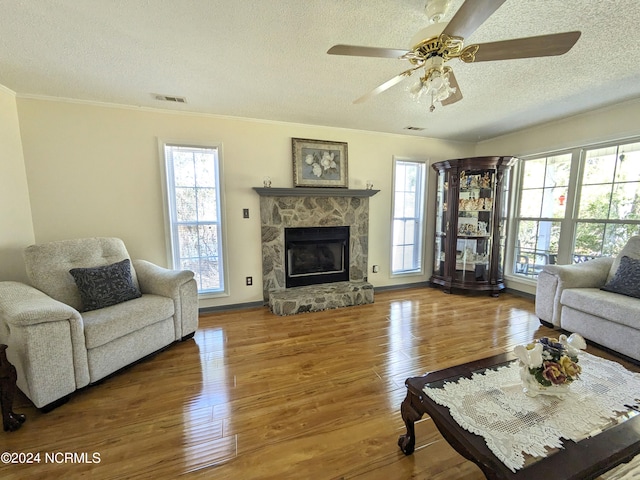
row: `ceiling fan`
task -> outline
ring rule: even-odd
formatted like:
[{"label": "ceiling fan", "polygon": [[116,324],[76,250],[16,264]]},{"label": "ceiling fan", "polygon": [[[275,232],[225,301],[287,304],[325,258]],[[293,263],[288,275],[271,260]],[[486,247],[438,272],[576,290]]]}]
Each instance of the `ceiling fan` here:
[{"label": "ceiling fan", "polygon": [[412,46],[409,50],[337,44],[328,50],[327,54],[338,55],[392,58],[408,60],[412,66],[354,101],[354,103],[361,103],[399,83],[417,71],[424,68],[424,74],[411,91],[417,95],[426,94],[431,97],[430,112],[435,109],[434,102],[438,101],[443,106],[452,104],[462,99],[462,94],[451,67],[444,64],[455,57],[466,63],[559,55],[568,52],[579,39],[581,32],[576,31],[530,37],[464,46],[464,40],[479,28],[506,0],[466,0],[448,23],[439,23],[451,0],[429,0],[426,6],[427,14],[432,24],[421,30],[411,40]]}]

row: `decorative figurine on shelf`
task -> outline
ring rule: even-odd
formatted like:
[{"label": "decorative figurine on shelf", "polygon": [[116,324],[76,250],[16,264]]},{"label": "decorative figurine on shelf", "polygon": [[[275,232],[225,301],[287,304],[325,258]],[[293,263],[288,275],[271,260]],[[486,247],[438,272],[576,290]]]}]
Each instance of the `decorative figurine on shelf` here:
[{"label": "decorative figurine on shelf", "polygon": [[460,172],[460,185],[462,186],[466,186],[467,179],[466,176],[466,170],[465,172],[464,170]]},{"label": "decorative figurine on shelf", "polygon": [[481,188],[491,188],[491,182],[489,174],[489,172],[485,172],[481,180]]},{"label": "decorative figurine on shelf", "polygon": [[264,188],[270,188],[271,186],[271,180],[269,176],[265,176],[267,177],[264,177],[263,182]]},{"label": "decorative figurine on shelf", "polygon": [[480,221],[478,223],[478,235],[482,235],[484,236],[488,235],[487,226],[488,225],[487,222],[481,221]]}]

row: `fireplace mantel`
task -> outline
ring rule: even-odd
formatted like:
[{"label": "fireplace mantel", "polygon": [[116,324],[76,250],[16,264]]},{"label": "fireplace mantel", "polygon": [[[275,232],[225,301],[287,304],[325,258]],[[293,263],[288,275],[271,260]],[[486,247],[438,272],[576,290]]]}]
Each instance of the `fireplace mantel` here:
[{"label": "fireplace mantel", "polygon": [[381,190],[365,189],[324,188],[303,187],[289,188],[276,188],[252,187],[261,196],[290,197],[371,197]]}]

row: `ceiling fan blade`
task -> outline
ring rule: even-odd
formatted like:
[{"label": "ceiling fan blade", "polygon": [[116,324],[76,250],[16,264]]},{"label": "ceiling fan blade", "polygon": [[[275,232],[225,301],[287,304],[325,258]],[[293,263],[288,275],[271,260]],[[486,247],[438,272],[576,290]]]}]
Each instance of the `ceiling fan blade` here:
[{"label": "ceiling fan blade", "polygon": [[454,93],[445,99],[440,102],[442,106],[450,105],[459,101],[462,100],[463,96],[454,74],[451,69],[448,74],[449,85],[457,90]]},{"label": "ceiling fan blade", "polygon": [[354,104],[358,104],[364,102],[370,98],[381,93],[386,90],[399,83],[404,79],[408,77],[417,69],[422,67],[422,65],[413,68],[405,71],[387,81],[366,94],[359,98],[353,101]]},{"label": "ceiling fan blade", "polygon": [[408,52],[408,50],[373,47],[346,45],[339,44],[332,47],[327,51],[328,54],[337,55],[359,56],[389,58],[399,58]]},{"label": "ceiling fan blade", "polygon": [[466,0],[454,15],[442,33],[449,36],[455,36],[465,38],[469,36],[497,10],[506,0]]},{"label": "ceiling fan blade", "polygon": [[569,32],[522,38],[510,40],[479,44],[473,60],[475,62],[537,57],[561,55],[569,51],[577,41],[581,35],[580,31]]}]

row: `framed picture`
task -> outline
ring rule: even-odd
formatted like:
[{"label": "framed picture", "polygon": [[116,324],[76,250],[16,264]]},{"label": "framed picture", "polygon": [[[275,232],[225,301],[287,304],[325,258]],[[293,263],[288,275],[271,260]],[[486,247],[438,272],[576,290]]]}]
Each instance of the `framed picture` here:
[{"label": "framed picture", "polygon": [[292,138],[293,170],[293,179],[294,187],[329,187],[348,188],[348,158],[347,143],[340,142]]}]

